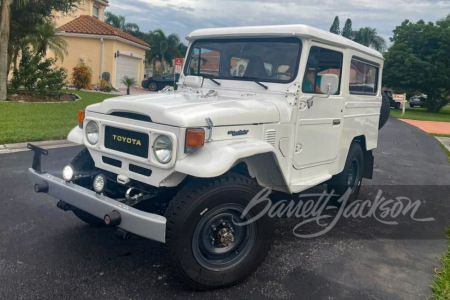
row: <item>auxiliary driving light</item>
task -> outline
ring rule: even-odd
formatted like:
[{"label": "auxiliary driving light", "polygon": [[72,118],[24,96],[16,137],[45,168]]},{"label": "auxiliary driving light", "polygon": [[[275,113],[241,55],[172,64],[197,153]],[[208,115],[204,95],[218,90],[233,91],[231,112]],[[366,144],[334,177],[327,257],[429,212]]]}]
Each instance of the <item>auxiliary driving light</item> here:
[{"label": "auxiliary driving light", "polygon": [[72,180],[74,175],[74,171],[72,166],[70,165],[66,165],[63,169],[62,175],[63,175],[64,180],[68,181],[68,182]]},{"label": "auxiliary driving light", "polygon": [[107,180],[104,174],[99,174],[95,176],[93,183],[93,188],[95,192],[99,193],[103,193],[106,187],[106,184]]}]

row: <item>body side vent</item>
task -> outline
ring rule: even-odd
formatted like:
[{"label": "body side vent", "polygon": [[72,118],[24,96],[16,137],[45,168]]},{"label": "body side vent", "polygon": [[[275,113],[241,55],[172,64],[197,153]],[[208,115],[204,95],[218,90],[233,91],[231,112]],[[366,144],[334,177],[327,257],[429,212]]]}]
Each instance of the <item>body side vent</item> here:
[{"label": "body side vent", "polygon": [[271,129],[266,131],[264,136],[264,140],[270,144],[275,147],[277,133],[276,130]]}]

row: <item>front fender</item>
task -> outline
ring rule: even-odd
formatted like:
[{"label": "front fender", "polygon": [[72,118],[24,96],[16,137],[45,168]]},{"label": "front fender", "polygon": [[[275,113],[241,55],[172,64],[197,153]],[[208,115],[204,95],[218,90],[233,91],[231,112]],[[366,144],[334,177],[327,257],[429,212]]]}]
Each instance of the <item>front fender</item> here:
[{"label": "front fender", "polygon": [[182,160],[177,161],[175,167],[175,171],[196,177],[205,178],[217,177],[225,173],[240,159],[263,153],[269,153],[274,152],[273,146],[266,142],[252,139],[247,139],[243,140],[229,140],[206,143],[203,148],[199,149]]},{"label": "front fender", "polygon": [[84,145],[84,134],[83,129],[78,126],[75,126],[70,132],[67,138],[68,141],[72,142],[77,144]]}]

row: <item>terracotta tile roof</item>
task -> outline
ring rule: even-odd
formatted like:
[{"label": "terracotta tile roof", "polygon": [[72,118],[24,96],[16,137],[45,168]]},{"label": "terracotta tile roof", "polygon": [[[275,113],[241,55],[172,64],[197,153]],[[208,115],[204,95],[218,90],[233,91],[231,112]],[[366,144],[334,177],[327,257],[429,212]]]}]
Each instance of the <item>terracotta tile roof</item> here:
[{"label": "terracotta tile roof", "polygon": [[94,17],[86,15],[82,15],[74,20],[59,27],[59,30],[69,33],[89,34],[110,36],[114,36],[118,37],[134,42],[143,46],[150,47],[150,45],[144,41],[114,27],[113,26],[101,21]]}]

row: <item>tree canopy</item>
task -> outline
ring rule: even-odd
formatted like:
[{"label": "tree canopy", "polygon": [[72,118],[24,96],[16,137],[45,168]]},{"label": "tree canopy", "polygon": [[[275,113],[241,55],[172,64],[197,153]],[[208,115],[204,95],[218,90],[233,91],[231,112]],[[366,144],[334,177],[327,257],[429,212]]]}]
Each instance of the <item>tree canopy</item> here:
[{"label": "tree canopy", "polygon": [[332,25],[329,31],[336,34],[340,34],[344,37],[366,46],[374,49],[380,52],[384,52],[386,49],[386,42],[380,35],[379,37],[375,28],[368,27],[364,27],[359,29],[355,31],[352,28],[352,23],[351,19],[347,19],[344,26],[342,32],[340,31],[339,24],[339,20],[338,16],[336,16]]},{"label": "tree canopy", "polygon": [[449,102],[450,86],[450,13],[447,17],[435,23],[431,22],[425,23],[422,19],[416,23],[406,20],[396,27],[393,32],[394,34],[391,40],[393,44],[385,54],[384,81],[388,86],[403,89],[411,93],[425,93],[428,97],[424,103],[426,108],[430,111],[437,112]]},{"label": "tree canopy", "polygon": [[161,29],[155,29],[154,31],[142,32],[137,24],[127,22],[125,16],[116,15],[108,11],[105,15],[105,22],[134,36],[148,42],[151,46],[151,50],[147,51],[146,58],[153,66],[153,70],[155,71],[155,63],[160,61],[162,73],[165,73],[165,63],[172,67],[173,61],[176,58],[185,56],[187,48],[181,41],[178,35],[173,33],[168,35]]},{"label": "tree canopy", "polygon": [[339,18],[340,17],[336,16],[332,25],[330,28],[330,32],[334,33],[339,35],[340,33],[340,23]]}]

